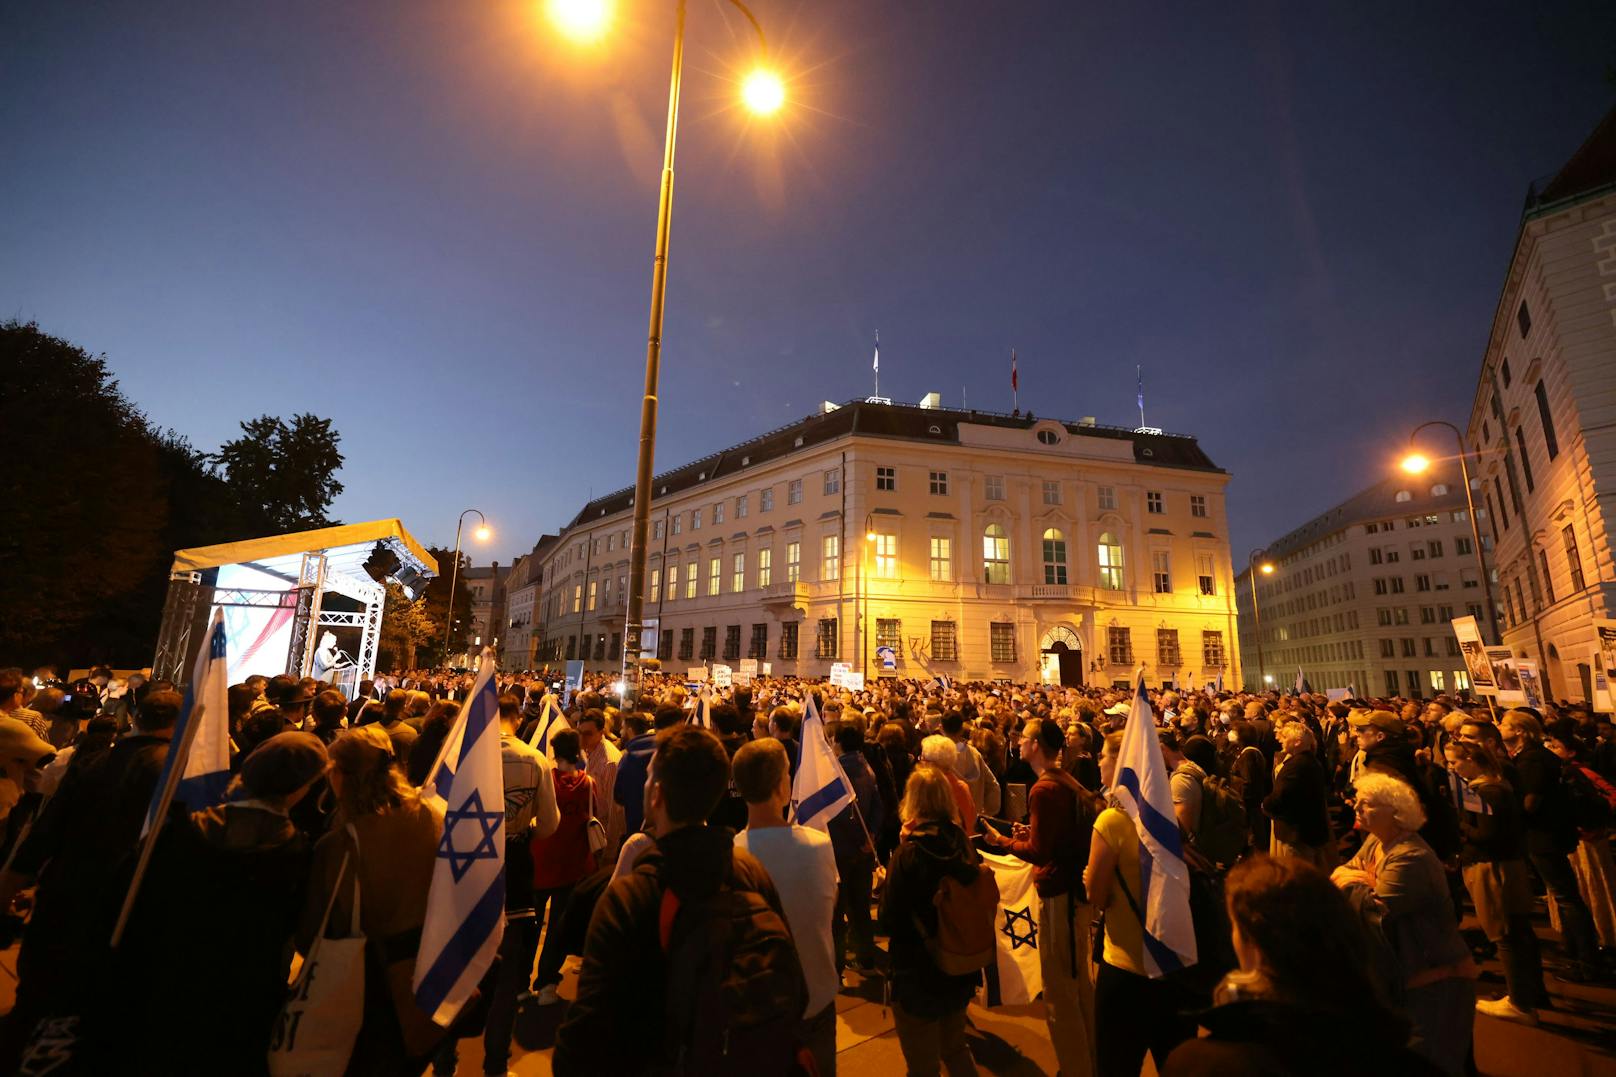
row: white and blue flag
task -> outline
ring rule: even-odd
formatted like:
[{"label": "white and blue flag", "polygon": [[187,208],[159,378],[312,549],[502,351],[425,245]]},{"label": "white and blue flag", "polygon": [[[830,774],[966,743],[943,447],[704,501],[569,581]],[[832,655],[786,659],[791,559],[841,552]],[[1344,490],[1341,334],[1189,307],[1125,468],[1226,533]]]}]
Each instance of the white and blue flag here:
[{"label": "white and blue flag", "polygon": [[825,736],[823,723],[810,693],[805,699],[803,724],[800,733],[800,760],[792,788],[792,804],[796,823],[828,832],[828,823],[855,799],[852,786]]},{"label": "white and blue flag", "polygon": [[1299,695],[1306,694],[1311,692],[1311,688],[1304,677],[1303,670],[1299,665],[1294,685],[1294,694]]},{"label": "white and blue flag", "polygon": [[417,1004],[438,1024],[448,1026],[470,998],[498,952],[503,934],[505,899],[505,802],[497,691],[493,678],[495,662],[491,651],[486,650],[471,695],[450,732],[438,760],[421,789],[422,796],[444,813],[443,829],[434,866],[413,983]]},{"label": "white and blue flag", "polygon": [[1172,802],[1169,780],[1158,739],[1153,713],[1146,694],[1143,669],[1136,674],[1135,691],[1119,754],[1113,794],[1116,802],[1135,822],[1139,840],[1140,878],[1126,882],[1143,916],[1142,964],[1152,978],[1196,964],[1197,952],[1189,902],[1190,878],[1184,859],[1181,835]]},{"label": "white and blue flag", "polygon": [[570,724],[562,713],[553,694],[547,692],[542,696],[540,713],[529,741],[529,745],[539,752],[553,758],[553,752],[550,746],[551,737],[556,733],[571,728]]},{"label": "white and blue flag", "polygon": [[171,742],[177,749],[167,753],[141,833],[148,833],[159,811],[164,789],[168,786],[171,767],[182,766],[172,797],[194,813],[223,802],[230,781],[227,636],[222,608],[216,608],[210,626],[196,657]]}]

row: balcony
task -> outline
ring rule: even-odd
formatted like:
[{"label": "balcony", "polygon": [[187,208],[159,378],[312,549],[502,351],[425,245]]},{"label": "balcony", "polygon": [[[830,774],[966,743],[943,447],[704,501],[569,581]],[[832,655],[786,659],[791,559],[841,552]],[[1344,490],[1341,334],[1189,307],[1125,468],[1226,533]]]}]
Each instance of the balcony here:
[{"label": "balcony", "polygon": [[1031,602],[1050,601],[1069,603],[1077,601],[1079,588],[1073,585],[1063,584],[1031,584],[1017,587],[1017,600]]},{"label": "balcony", "polygon": [[808,583],[800,581],[778,583],[759,589],[759,601],[765,606],[776,606],[806,609],[810,599],[810,591]]}]

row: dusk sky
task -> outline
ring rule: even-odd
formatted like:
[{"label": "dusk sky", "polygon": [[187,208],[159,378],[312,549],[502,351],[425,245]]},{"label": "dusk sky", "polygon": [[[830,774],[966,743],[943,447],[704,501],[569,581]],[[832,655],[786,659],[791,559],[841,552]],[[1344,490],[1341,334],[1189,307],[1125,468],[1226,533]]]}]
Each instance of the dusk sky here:
[{"label": "dusk sky", "polygon": [[[822,401],[868,396],[873,335],[881,333],[883,395],[1010,411],[1009,353],[1019,352],[1022,406],[1042,415],[1135,426],[1135,365],[1144,366],[1147,423],[1194,436],[1228,472],[1233,560],[1382,476],[1415,423],[1466,418],[1528,183],[1555,171],[1615,100],[1616,6],[1609,3],[1123,4],[1018,0],[756,0],[753,6],[788,77],[789,106],[773,121],[751,121],[736,104],[736,82],[756,56],[749,28],[723,0],[692,0],[663,364],[659,472],[809,414]],[[596,496],[632,482],[674,3],[619,0],[616,29],[595,47],[576,47],[548,26],[541,1],[194,3],[10,3],[0,21],[0,311],[105,355],[126,391],[153,419],[212,451],[251,416],[309,411],[334,418],[347,459],[334,515],[349,521],[398,515],[424,543],[451,544],[461,508],[486,511],[498,537],[472,556],[508,562]]]}]

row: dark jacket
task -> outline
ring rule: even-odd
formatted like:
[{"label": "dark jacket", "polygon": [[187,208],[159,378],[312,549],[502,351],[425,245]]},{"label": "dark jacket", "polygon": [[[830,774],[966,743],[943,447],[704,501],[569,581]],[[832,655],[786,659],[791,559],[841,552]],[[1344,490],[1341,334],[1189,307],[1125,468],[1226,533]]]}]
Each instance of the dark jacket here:
[{"label": "dark jacket", "polygon": [[874,849],[872,845],[873,836],[879,832],[885,815],[874,776],[860,751],[841,755],[840,763],[853,787],[855,801],[830,820],[827,827],[839,871],[844,875],[873,868]]},{"label": "dark jacket", "polygon": [[1454,789],[1460,804],[1459,822],[1461,835],[1460,859],[1463,864],[1524,860],[1526,853],[1526,836],[1517,798],[1507,782],[1490,780],[1473,783],[1468,787],[1479,799],[1484,810],[1478,811],[1463,808],[1462,790]]},{"label": "dark jacket", "polygon": [[1404,739],[1384,741],[1365,751],[1364,769],[1386,773],[1400,778],[1414,789],[1426,814],[1427,820],[1420,833],[1441,860],[1446,861],[1457,854],[1459,846],[1457,816],[1446,789],[1446,772],[1430,764],[1422,765],[1417,761],[1413,746]]},{"label": "dark jacket", "polygon": [[656,747],[655,732],[636,737],[622,746],[622,756],[619,761],[613,792],[613,799],[624,807],[625,835],[632,835],[643,827],[644,792],[651,759]]},{"label": "dark jacket", "polygon": [[1318,848],[1330,841],[1327,801],[1328,790],[1323,766],[1311,751],[1286,756],[1275,778],[1272,791],[1262,802],[1262,811],[1273,820],[1275,834],[1280,840],[1293,845]]},{"label": "dark jacket", "polygon": [[1231,1002],[1200,1013],[1197,1020],[1210,1035],[1185,1041],[1173,1050],[1162,1070],[1162,1077],[1289,1077],[1302,1073],[1324,1077],[1364,1077],[1365,1073],[1395,1077],[1440,1073],[1433,1065],[1406,1047],[1406,1029],[1385,1014],[1381,1020],[1365,1020],[1365,1014],[1328,1012],[1261,997]]},{"label": "dark jacket", "polygon": [[1515,790],[1521,801],[1526,830],[1526,851],[1531,856],[1565,855],[1575,848],[1578,840],[1574,823],[1561,782],[1561,760],[1540,744],[1531,744],[1512,756],[1511,761],[1515,769]]},{"label": "dark jacket", "polygon": [[598,900],[588,930],[576,997],[557,1033],[552,1064],[554,1074],[635,1074],[662,1069],[668,969],[659,934],[659,915],[664,888],[671,888],[683,903],[709,898],[727,881],[731,887],[758,892],[783,919],[783,906],[765,868],[747,852],[733,848],[733,831],[700,826],[681,828],[658,839],[656,847],[643,855],[632,872],[612,883]]},{"label": "dark jacket", "polygon": [[878,922],[881,931],[889,935],[894,999],[910,1014],[932,1020],[962,1010],[973,996],[980,979],[978,975],[947,976],[938,969],[927,948],[916,918],[928,933],[935,933],[937,916],[933,900],[937,887],[946,875],[967,883],[974,877],[978,860],[963,831],[951,822],[926,822],[907,833],[891,857],[887,882],[881,901]]}]

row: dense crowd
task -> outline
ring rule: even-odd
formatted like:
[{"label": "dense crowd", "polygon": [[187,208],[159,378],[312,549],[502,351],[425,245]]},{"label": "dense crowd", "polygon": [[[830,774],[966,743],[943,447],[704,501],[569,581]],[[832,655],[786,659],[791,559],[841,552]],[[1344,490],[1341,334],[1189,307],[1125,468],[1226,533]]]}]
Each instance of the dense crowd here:
[{"label": "dense crowd", "polygon": [[[835,996],[851,977],[882,981],[909,1073],[976,1073],[966,1039],[967,1007],[995,974],[977,951],[993,912],[981,852],[1007,853],[1035,866],[1044,1014],[1062,1074],[1138,1075],[1148,1052],[1160,1073],[1472,1073],[1474,1014],[1533,1024],[1549,1001],[1544,975],[1580,982],[1609,978],[1616,925],[1610,831],[1616,809],[1616,736],[1609,716],[1565,704],[1495,713],[1486,701],[1160,691],[1148,693],[1175,817],[1188,868],[1197,963],[1151,976],[1146,849],[1114,792],[1130,690],[883,678],[854,693],[818,681],[771,677],[717,690],[650,673],[638,708],[620,709],[614,677],[593,674],[568,698],[545,672],[498,675],[505,804],[506,925],[498,961],[448,1030],[417,1008],[410,986],[444,819],[420,793],[471,689],[470,673],[419,670],[362,682],[354,701],[312,679],[254,677],[229,689],[232,785],[224,803],[193,813],[176,804],[161,828],[119,946],[109,944],[183,699],[170,682],[113,679],[105,668],[72,685],[0,669],[0,800],[7,854],[0,885],[7,934],[21,933],[16,1004],[0,1028],[0,1072],[264,1073],[291,972],[318,938],[362,932],[368,955],[348,1074],[454,1073],[459,1041],[481,1037],[485,1073],[507,1073],[519,1008],[564,1006],[552,1055],[555,1073],[835,1073]],[[793,777],[804,760],[804,702],[811,698],[854,800],[822,830],[793,823]],[[1477,1001],[1478,961],[1498,954],[1506,993]],[[1560,942],[1545,955],[1531,921],[1541,892]],[[573,998],[562,995],[567,960],[581,957]]]}]

